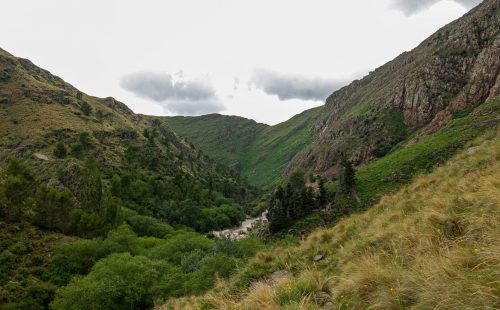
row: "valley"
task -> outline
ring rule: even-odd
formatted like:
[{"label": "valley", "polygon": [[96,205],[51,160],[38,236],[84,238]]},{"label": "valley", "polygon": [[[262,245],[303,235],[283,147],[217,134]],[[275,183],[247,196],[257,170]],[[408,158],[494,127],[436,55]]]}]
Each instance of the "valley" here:
[{"label": "valley", "polygon": [[[303,111],[288,120],[272,126],[241,117],[212,113],[199,116],[160,116],[139,114],[112,97],[100,98],[87,94],[27,59],[20,58],[0,48],[0,309],[465,309],[500,309],[500,250],[500,1],[486,0],[460,18],[438,30],[416,47],[329,95],[323,106]],[[208,86],[167,79],[185,101],[190,87],[195,87],[196,99],[204,94],[214,99]]]}]

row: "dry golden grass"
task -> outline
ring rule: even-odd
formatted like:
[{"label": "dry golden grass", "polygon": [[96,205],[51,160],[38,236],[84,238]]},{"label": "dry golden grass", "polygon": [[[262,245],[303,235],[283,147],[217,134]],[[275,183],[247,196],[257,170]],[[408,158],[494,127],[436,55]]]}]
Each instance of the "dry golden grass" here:
[{"label": "dry golden grass", "polygon": [[[498,127],[475,141],[460,154],[431,174],[419,177],[411,184],[393,195],[384,197],[378,204],[364,213],[346,218],[330,229],[322,229],[313,233],[297,247],[281,248],[258,254],[253,264],[290,269],[295,275],[277,284],[262,284],[243,291],[235,288],[235,279],[219,283],[215,290],[201,297],[171,301],[159,308],[196,309],[313,309],[320,308],[343,309],[500,309],[500,131]],[[313,264],[311,257],[317,253],[325,254],[324,260]]]}]

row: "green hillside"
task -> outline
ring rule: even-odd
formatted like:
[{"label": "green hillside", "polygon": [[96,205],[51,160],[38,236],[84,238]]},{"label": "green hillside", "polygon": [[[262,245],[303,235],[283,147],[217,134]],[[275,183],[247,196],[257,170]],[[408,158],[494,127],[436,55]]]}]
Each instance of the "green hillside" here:
[{"label": "green hillside", "polygon": [[241,172],[241,175],[247,178],[250,184],[267,189],[279,181],[284,170],[290,161],[295,155],[304,150],[315,140],[316,135],[310,127],[318,117],[322,108],[315,108],[301,113],[282,123],[272,126],[262,124],[240,117],[219,115],[215,114],[197,117],[168,117],[162,118],[173,130],[210,156],[220,162],[227,164]]}]

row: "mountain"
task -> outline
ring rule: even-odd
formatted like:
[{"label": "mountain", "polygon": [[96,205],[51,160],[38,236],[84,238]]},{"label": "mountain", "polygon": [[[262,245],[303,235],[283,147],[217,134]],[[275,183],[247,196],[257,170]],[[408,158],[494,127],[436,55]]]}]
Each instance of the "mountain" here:
[{"label": "mountain", "polygon": [[[215,162],[177,136],[172,130],[157,118],[135,114],[124,104],[111,97],[105,98],[97,98],[83,93],[61,79],[36,66],[28,60],[15,57],[0,49],[0,120],[2,124],[0,142],[0,160],[4,163],[13,158],[24,159],[35,167],[40,172],[39,178],[46,181],[53,177],[53,172],[62,166],[69,167],[80,164],[88,157],[93,157],[109,178],[114,173],[128,169],[132,166],[143,176],[162,178],[182,178],[198,186],[207,188],[210,181],[214,189],[238,200],[244,199],[240,192],[247,187],[236,174],[232,174],[231,170]],[[62,144],[63,156],[56,156],[55,149],[58,144]]]},{"label": "mountain", "polygon": [[295,116],[289,120],[274,126],[262,124],[240,117],[214,114],[196,117],[166,117],[162,118],[174,131],[220,162],[226,163],[241,173],[252,185],[267,188],[278,182],[284,169],[295,155],[308,147],[318,137],[310,128],[310,124],[318,120],[320,109],[316,108],[304,112]]},{"label": "mountain", "polygon": [[[166,118],[167,123],[177,132],[220,161],[233,163],[252,184],[269,187],[277,182],[280,174],[286,176],[299,169],[304,170],[307,174],[318,174],[328,179],[336,179],[338,175],[340,158],[346,156],[359,168],[394,151],[408,146],[428,135],[441,129],[452,120],[500,94],[500,16],[499,1],[487,0],[461,18],[442,28],[413,50],[402,54],[395,59],[329,96],[324,106],[307,111],[279,125],[266,127],[241,118],[234,119],[224,116],[177,118]],[[221,125],[219,130],[214,124]],[[242,148],[238,145],[249,145]]]},{"label": "mountain", "polygon": [[[361,79],[330,95],[325,105],[302,113],[273,127],[235,116],[169,117],[138,115],[113,98],[97,98],[84,93],[29,61],[0,50],[0,309],[147,309],[155,307],[170,309],[283,309],[350,308],[360,309],[431,308],[462,309],[499,308],[498,272],[499,258],[499,196],[500,52],[500,1],[487,0],[460,19],[443,28],[412,51],[404,54]],[[267,219],[239,241],[216,237],[214,232],[238,225],[250,214],[258,215],[267,209]],[[245,179],[262,189],[248,185]]]}]

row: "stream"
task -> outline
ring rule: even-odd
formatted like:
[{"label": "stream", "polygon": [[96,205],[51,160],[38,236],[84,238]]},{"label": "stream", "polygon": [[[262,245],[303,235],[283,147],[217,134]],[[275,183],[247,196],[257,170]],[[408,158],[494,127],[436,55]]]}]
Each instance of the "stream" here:
[{"label": "stream", "polygon": [[223,238],[223,237],[227,238],[231,240],[240,240],[248,236],[252,229],[256,226],[262,223],[267,223],[267,216],[268,210],[262,213],[259,217],[252,218],[248,218],[241,223],[238,227],[232,228],[227,229],[219,231],[214,231],[213,233],[215,237],[219,238]]}]

